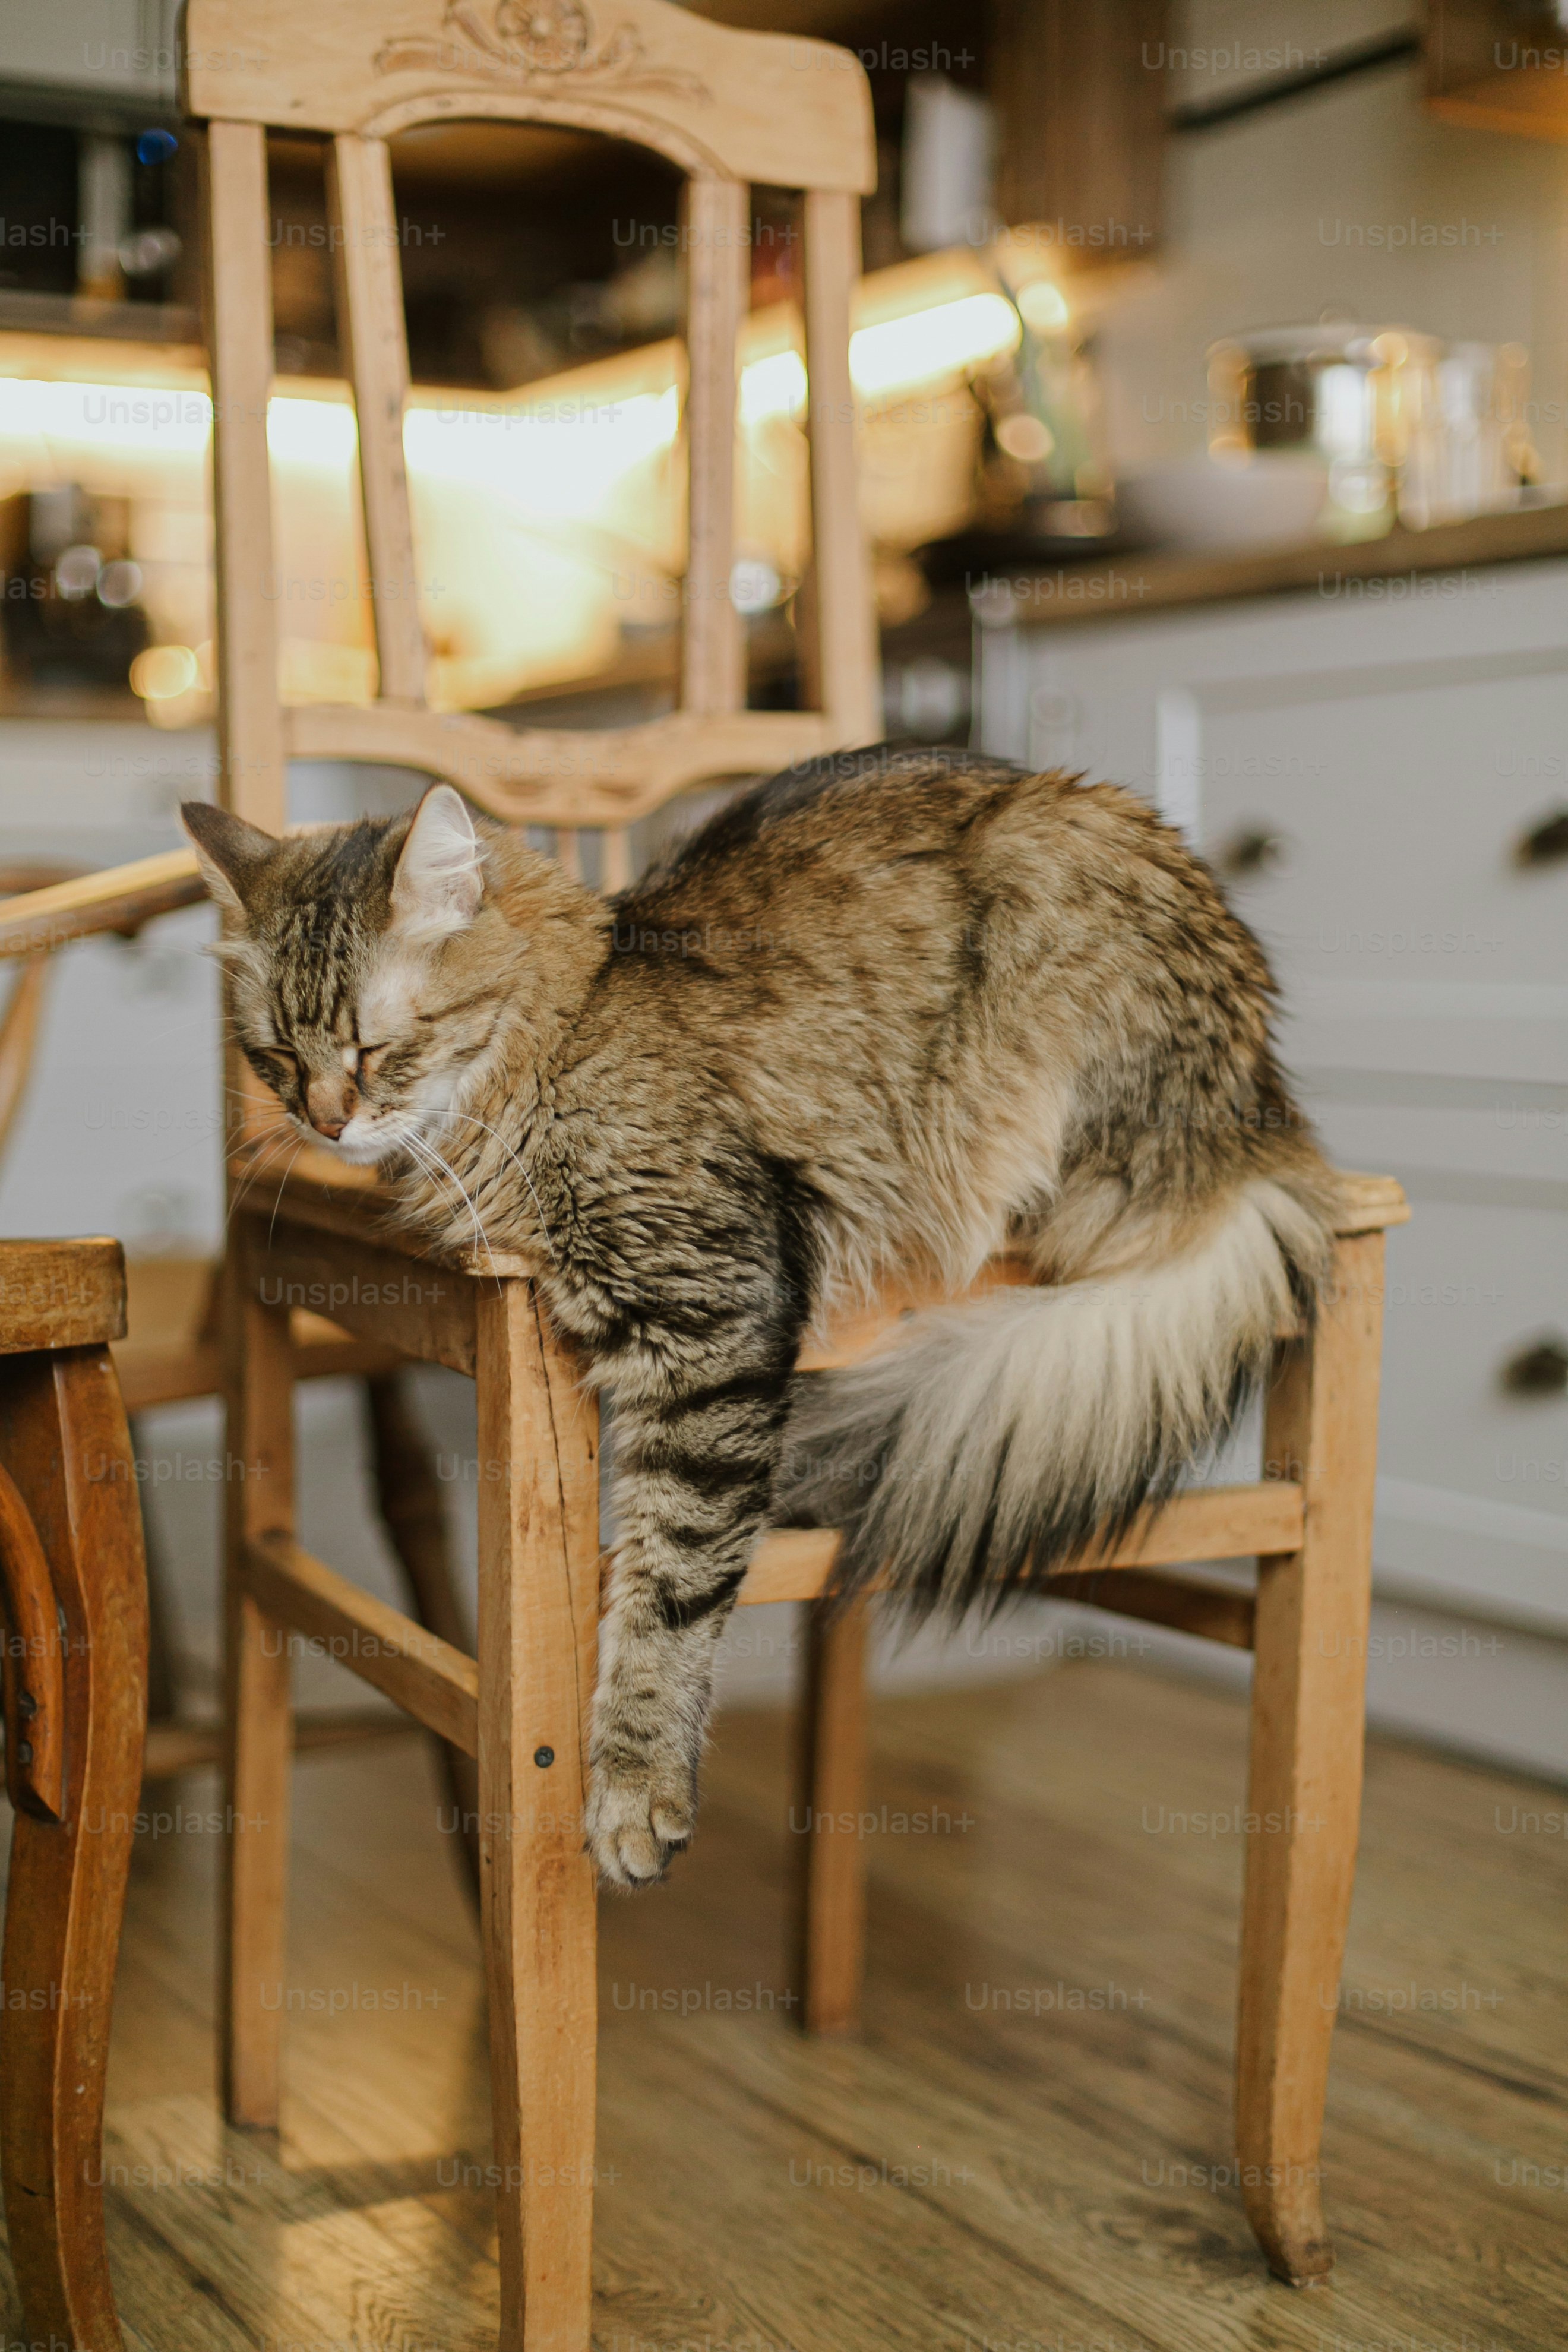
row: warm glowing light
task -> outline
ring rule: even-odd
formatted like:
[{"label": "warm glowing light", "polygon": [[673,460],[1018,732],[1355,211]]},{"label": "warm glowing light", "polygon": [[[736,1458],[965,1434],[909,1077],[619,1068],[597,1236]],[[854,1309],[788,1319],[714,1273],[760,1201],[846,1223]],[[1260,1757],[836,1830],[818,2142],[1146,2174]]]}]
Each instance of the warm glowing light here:
[{"label": "warm glowing light", "polygon": [[999,293],[983,291],[862,328],[850,338],[850,371],[857,391],[874,398],[939,379],[1016,348],[1020,336],[1019,320],[1012,303]]},{"label": "warm glowing light", "polygon": [[340,471],[353,460],[357,447],[355,413],[349,404],[275,394],[268,402],[267,426],[268,453],[274,461]]},{"label": "warm glowing light", "polygon": [[741,557],[732,565],[731,578],[731,597],[737,610],[744,615],[755,614],[767,610],[778,602],[784,587],[777,568],[764,557]]},{"label": "warm glowing light", "polygon": [[[419,572],[386,592],[416,593],[435,642],[432,697],[444,707],[489,706],[529,685],[592,674],[610,659],[626,627],[657,608],[640,599],[644,578],[674,595],[685,556],[685,487],[678,461],[688,415],[687,356],[674,337],[505,394],[415,389],[403,427]],[[182,727],[207,712],[211,664],[193,651],[209,628],[207,469],[214,405],[195,368],[172,369],[175,383],[58,381],[28,337],[0,337],[0,366],[39,367],[41,374],[0,374],[0,494],[79,483],[89,496],[130,501],[127,552],[106,564],[84,543],[62,559],[61,593],[142,608],[155,643],[136,659],[132,681],[152,725]],[[868,522],[881,539],[915,541],[953,527],[970,498],[978,411],[963,397],[933,404],[930,417],[899,410],[900,394],[953,383],[1018,344],[1021,316],[988,266],[964,252],[907,263],[866,280],[856,294],[849,374],[874,455],[863,479]],[[282,688],[292,700],[368,700],[376,688],[371,618],[359,544],[356,417],[346,385],[288,378],[273,387],[265,428],[275,479],[275,548],[263,585],[276,607]],[[809,391],[796,314],[782,301],[742,321],[737,359],[737,528],[747,551],[731,583],[738,610],[766,612],[787,593],[804,559],[808,506],[806,457],[795,428],[805,422]]]},{"label": "warm glowing light", "polygon": [[37,438],[58,450],[82,445],[162,456],[202,454],[210,433],[211,404],[204,394],[167,388],[5,377],[0,378],[0,440]]},{"label": "warm glowing light", "polygon": [[567,520],[591,512],[635,466],[667,450],[676,439],[679,423],[679,394],[674,388],[594,404],[576,399],[542,397],[534,386],[508,407],[411,407],[405,419],[405,446],[410,470],[423,479],[466,483],[508,499],[534,517]]},{"label": "warm glowing light", "polygon": [[[1000,293],[982,292],[961,297],[863,327],[851,336],[850,368],[855,389],[864,397],[878,398],[949,376],[1016,347],[1019,339],[1018,318],[1013,307]],[[740,405],[742,425],[751,426],[772,417],[800,415],[807,401],[806,372],[799,352],[789,349],[754,361],[742,370]]]},{"label": "warm glowing light", "polygon": [[[533,386],[509,406],[412,406],[405,418],[405,441],[410,467],[425,477],[489,487],[540,515],[566,518],[590,510],[630,468],[672,446],[679,428],[680,401],[677,387],[605,402],[551,398],[543,386]],[[211,402],[192,391],[0,377],[0,441],[42,440],[58,456],[79,445],[163,456],[204,456],[211,430]],[[857,392],[877,398],[960,372],[1016,345],[1018,315],[998,292],[976,292],[862,327],[852,336],[849,365]],[[343,400],[275,394],[267,412],[268,452],[278,464],[342,472],[353,462],[357,443],[354,410]],[[743,425],[802,413],[806,398],[805,367],[798,351],[789,348],[754,360],[741,372],[740,411]]]},{"label": "warm glowing light", "polygon": [[57,562],[55,568],[55,584],[61,596],[68,601],[81,601],[92,593],[97,585],[102,566],[102,555],[97,547],[84,543],[67,548]]},{"label": "warm glowing light", "polygon": [[1043,421],[1026,412],[1005,416],[994,425],[996,442],[1005,455],[1018,461],[1028,464],[1037,463],[1048,457],[1054,446],[1054,438]]},{"label": "warm glowing light", "polygon": [[1031,281],[1021,288],[1016,296],[1017,306],[1026,324],[1035,331],[1044,333],[1058,331],[1068,324],[1069,317],[1068,306],[1059,288],[1047,278],[1041,278]]},{"label": "warm glowing light", "polygon": [[806,379],[804,362],[798,351],[788,349],[754,361],[743,368],[741,378],[740,412],[742,425],[750,427],[773,418],[795,416],[805,408]]},{"label": "warm glowing light", "polygon": [[129,680],[133,692],[147,702],[169,701],[189,692],[199,684],[199,667],[195,652],[187,646],[172,645],[148,647],[137,656],[130,667]]}]

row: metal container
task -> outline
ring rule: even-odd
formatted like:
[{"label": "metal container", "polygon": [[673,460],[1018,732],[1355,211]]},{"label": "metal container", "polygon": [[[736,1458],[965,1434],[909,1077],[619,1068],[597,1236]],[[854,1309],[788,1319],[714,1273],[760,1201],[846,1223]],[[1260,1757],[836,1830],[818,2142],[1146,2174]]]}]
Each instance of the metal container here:
[{"label": "metal container", "polygon": [[[1370,329],[1347,322],[1326,321],[1309,327],[1268,330],[1217,343],[1209,351],[1210,449],[1216,457],[1242,457],[1256,450],[1299,453],[1328,467],[1327,500],[1318,526],[1327,536],[1346,540],[1379,535],[1398,519],[1415,527],[1479,507],[1455,505],[1464,496],[1508,503],[1501,472],[1507,421],[1498,419],[1498,463],[1475,455],[1468,467],[1453,464],[1458,412],[1476,403],[1474,363],[1445,389],[1445,347],[1435,338],[1404,328]],[[1488,381],[1510,377],[1518,376],[1512,361]],[[1514,382],[1511,392],[1522,417],[1522,392]]]}]

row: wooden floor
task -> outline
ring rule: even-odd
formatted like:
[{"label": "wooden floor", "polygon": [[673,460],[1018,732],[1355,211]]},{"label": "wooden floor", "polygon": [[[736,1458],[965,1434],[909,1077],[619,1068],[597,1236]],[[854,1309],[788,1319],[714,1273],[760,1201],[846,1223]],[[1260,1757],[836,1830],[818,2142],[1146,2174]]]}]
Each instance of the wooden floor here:
[{"label": "wooden floor", "polygon": [[[1560,1792],[1391,1746],[1375,1748],[1325,2153],[1327,2206],[1340,2256],[1333,2284],[1298,2294],[1267,2280],[1229,2183],[1228,2088],[1245,1715],[1233,1696],[1098,1662],[1011,1685],[879,1702],[876,1711],[869,2002],[861,2045],[805,2044],[784,2006],[785,1725],[771,1713],[723,1718],[697,1850],[658,1894],[604,1906],[596,2344],[605,2352],[1535,2352],[1568,2338],[1568,2008],[1563,2001],[1567,1801]],[[121,1980],[107,2144],[110,2243],[128,2343],[147,2352],[464,2352],[491,2344],[496,2305],[477,1947],[422,1745],[395,1740],[300,1767],[285,2128],[278,2139],[225,2133],[215,2116],[210,1952],[217,1843],[213,1782],[192,1777],[175,1793],[192,1817],[140,1841]]]}]

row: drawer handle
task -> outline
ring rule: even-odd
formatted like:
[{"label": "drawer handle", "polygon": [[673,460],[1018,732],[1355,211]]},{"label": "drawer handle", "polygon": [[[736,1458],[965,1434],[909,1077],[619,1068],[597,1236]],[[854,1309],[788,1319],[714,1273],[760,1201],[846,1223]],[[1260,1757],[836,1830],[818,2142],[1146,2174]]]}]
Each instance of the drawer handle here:
[{"label": "drawer handle", "polygon": [[1226,879],[1239,879],[1282,869],[1289,861],[1291,844],[1287,836],[1256,825],[1242,827],[1216,848],[1212,860],[1215,871]]},{"label": "drawer handle", "polygon": [[1515,846],[1513,862],[1522,867],[1537,867],[1568,861],[1568,806],[1553,810],[1521,836]]},{"label": "drawer handle", "polygon": [[1568,1392],[1568,1345],[1554,1336],[1527,1343],[1509,1358],[1501,1367],[1500,1379],[1504,1391],[1516,1395],[1534,1397],[1561,1396]]}]

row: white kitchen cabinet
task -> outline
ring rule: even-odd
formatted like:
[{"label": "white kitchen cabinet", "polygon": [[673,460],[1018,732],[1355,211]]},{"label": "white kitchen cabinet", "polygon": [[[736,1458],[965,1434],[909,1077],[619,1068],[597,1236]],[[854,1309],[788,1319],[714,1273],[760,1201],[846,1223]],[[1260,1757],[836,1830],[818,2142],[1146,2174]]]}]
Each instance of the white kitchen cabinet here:
[{"label": "white kitchen cabinet", "polygon": [[1078,625],[982,628],[978,697],[984,748],[1029,761],[1081,768],[1145,792],[1222,866],[1246,838],[1272,855],[1227,882],[1234,902],[1268,944],[1281,988],[1281,1047],[1336,1160],[1398,1175],[1412,1199],[1413,1223],[1390,1235],[1376,1559],[1378,1591],[1399,1600],[1557,1636],[1568,1633],[1568,1397],[1510,1389],[1502,1369],[1531,1345],[1553,1337],[1568,1347],[1568,857],[1521,865],[1521,840],[1568,803],[1568,561],[1342,583],[1326,567],[1322,590]]}]

